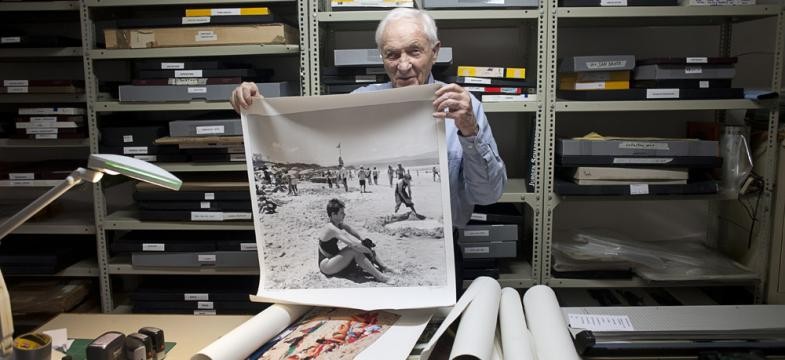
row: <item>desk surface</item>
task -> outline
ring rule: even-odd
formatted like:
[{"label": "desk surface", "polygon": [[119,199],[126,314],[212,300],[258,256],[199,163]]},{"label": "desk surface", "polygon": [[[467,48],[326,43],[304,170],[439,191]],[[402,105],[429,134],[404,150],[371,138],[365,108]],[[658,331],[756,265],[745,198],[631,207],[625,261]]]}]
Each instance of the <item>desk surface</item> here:
[{"label": "desk surface", "polygon": [[[181,315],[114,314],[73,314],[67,313],[59,315],[36,330],[37,332],[63,328],[68,329],[68,338],[82,338],[93,339],[108,331],[119,331],[125,334],[136,332],[142,327],[151,326],[163,329],[167,342],[176,342],[176,346],[167,354],[167,359],[187,359],[207,345],[245,321],[252,317],[243,315],[234,316],[224,315],[209,316]],[[59,359],[55,354],[54,350],[52,359]]]}]

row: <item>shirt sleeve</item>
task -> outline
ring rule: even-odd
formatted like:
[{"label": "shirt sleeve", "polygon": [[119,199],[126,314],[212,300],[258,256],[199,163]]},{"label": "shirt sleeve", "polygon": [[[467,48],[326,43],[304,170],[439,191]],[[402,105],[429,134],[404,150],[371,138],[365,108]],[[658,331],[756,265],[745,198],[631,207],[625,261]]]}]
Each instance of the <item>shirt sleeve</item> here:
[{"label": "shirt sleeve", "polygon": [[483,205],[495,203],[501,197],[507,178],[505,166],[499,154],[498,149],[489,124],[481,103],[477,100],[472,98],[475,115],[478,127],[477,135],[468,137],[458,136],[463,152],[463,161],[462,172],[466,193],[472,203]]}]

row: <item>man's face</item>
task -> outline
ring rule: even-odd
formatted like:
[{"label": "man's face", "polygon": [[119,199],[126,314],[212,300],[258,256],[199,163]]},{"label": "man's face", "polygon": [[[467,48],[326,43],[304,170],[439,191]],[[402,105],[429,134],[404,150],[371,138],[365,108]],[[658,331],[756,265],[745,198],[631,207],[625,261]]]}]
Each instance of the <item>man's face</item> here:
[{"label": "man's face", "polygon": [[420,25],[416,21],[405,19],[389,22],[382,36],[381,54],[386,72],[390,78],[394,87],[401,87],[426,83],[432,67],[436,60],[440,44],[431,47]]}]

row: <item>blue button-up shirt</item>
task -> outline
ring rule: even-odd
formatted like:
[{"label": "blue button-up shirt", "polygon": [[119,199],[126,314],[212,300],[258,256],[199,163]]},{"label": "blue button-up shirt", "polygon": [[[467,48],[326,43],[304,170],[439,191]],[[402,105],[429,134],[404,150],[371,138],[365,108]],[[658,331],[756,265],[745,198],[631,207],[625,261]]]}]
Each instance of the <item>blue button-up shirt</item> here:
[{"label": "blue button-up shirt", "polygon": [[[458,134],[458,130],[453,121],[445,121],[451,202],[452,220],[455,226],[465,225],[470,219],[475,204],[485,205],[495,203],[501,196],[507,179],[505,166],[499,155],[498,149],[481,102],[470,94],[473,110],[479,130],[475,136],[462,137]],[[358,93],[382,90],[393,88],[391,83],[373,84],[357,89],[352,93]],[[428,83],[439,83],[430,74]]]}]

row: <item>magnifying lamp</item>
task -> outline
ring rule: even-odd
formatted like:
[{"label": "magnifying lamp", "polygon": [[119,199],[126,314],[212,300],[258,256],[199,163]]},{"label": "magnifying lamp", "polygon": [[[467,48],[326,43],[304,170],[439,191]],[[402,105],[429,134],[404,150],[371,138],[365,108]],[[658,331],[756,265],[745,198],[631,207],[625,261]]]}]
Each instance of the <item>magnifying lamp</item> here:
[{"label": "magnifying lamp", "polygon": [[[60,183],[45,193],[23,209],[0,225],[0,240],[9,234],[35,214],[73,187],[84,182],[96,183],[100,181],[104,174],[113,175],[121,174],[139,180],[174,190],[179,190],[183,182],[167,171],[145,161],[125,156],[108,154],[91,154],[86,168],[79,167]],[[12,353],[13,331],[12,313],[10,306],[10,300],[5,283],[0,270],[0,360],[8,357]]]}]

